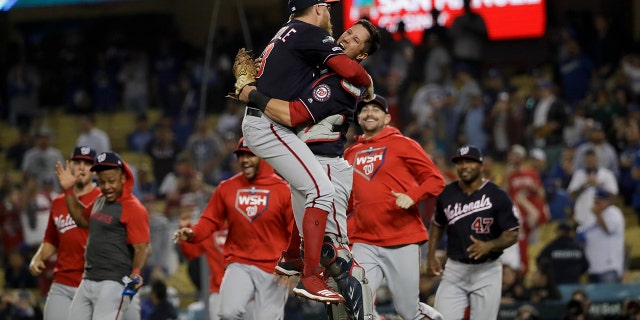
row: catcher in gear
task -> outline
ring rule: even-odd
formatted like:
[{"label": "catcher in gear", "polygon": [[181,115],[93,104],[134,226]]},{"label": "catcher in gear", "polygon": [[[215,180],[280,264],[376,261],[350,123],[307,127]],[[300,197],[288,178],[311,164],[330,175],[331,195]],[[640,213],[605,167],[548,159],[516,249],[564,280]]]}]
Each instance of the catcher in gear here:
[{"label": "catcher in gear", "polygon": [[[330,319],[372,319],[373,315],[372,295],[363,269],[354,259],[349,249],[346,228],[346,212],[353,176],[351,166],[342,158],[347,131],[354,118],[355,104],[362,91],[330,70],[323,70],[303,96],[292,102],[276,99],[271,99],[250,85],[241,90],[240,101],[252,102],[268,116],[286,126],[295,127],[299,138],[306,143],[326,172],[335,188],[334,201],[334,211],[329,218],[339,223],[338,231],[325,233],[320,262],[332,279],[335,288],[341,293],[345,300],[344,306],[329,305],[327,310]],[[367,20],[359,20],[337,40],[347,56],[359,62],[375,52],[379,46],[380,37],[377,28]],[[275,272],[282,275],[295,275],[300,273],[302,264],[299,251],[299,232],[293,232],[289,247],[283,254]],[[304,195],[292,188],[294,212],[304,210]],[[310,297],[304,288],[294,288],[294,294],[304,297]],[[264,106],[262,101],[268,101]]]},{"label": "catcher in gear", "polygon": [[[304,263],[300,284],[304,289],[307,298],[323,302],[336,303],[343,302],[344,298],[324,282],[320,260],[325,233],[344,234],[337,220],[333,218],[335,211],[334,201],[335,189],[334,185],[327,175],[327,168],[320,163],[307,145],[298,138],[290,127],[281,124],[263,113],[257,105],[265,106],[267,102],[262,97],[271,97],[288,101],[294,100],[303,95],[319,72],[318,66],[327,66],[355,86],[373,87],[371,78],[359,64],[345,55],[342,47],[336,44],[335,40],[331,35],[330,6],[339,0],[288,0],[292,18],[283,25],[262,52],[260,69],[256,77],[258,90],[265,96],[255,96],[262,102],[248,104],[242,124],[243,135],[248,146],[254,153],[266,161],[289,182],[291,189],[300,195],[303,199],[300,204],[301,210],[293,210],[298,229],[304,239]],[[320,92],[320,97],[328,98]],[[294,247],[298,251],[297,243]]]}]

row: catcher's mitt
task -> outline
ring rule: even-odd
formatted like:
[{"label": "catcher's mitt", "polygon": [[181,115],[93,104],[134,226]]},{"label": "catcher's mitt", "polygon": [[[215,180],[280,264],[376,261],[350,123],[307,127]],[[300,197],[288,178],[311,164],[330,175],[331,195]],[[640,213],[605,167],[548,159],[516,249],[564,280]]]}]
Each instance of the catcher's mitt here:
[{"label": "catcher's mitt", "polygon": [[235,89],[235,92],[229,93],[227,97],[237,100],[239,96],[242,89],[247,85],[251,84],[255,85],[257,72],[252,56],[250,55],[251,51],[248,51],[244,48],[240,48],[235,58],[232,71],[236,80],[234,85]]}]

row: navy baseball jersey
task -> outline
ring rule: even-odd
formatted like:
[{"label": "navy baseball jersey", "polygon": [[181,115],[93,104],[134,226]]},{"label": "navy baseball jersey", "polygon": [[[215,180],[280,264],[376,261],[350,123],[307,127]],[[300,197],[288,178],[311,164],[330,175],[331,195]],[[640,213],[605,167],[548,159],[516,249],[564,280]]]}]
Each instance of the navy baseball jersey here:
[{"label": "navy baseball jersey", "polygon": [[447,185],[441,194],[437,197],[436,210],[431,222],[440,227],[446,227],[448,236],[447,251],[449,257],[456,261],[475,264],[495,260],[501,255],[503,251],[495,251],[477,260],[470,259],[467,249],[473,243],[469,236],[473,235],[478,240],[487,241],[499,238],[504,231],[519,229],[520,225],[516,208],[506,192],[493,183],[487,180],[484,184],[469,196],[461,189],[458,180]]},{"label": "navy baseball jersey", "polygon": [[338,55],[344,54],[342,47],[335,44],[335,39],[322,28],[294,19],[287,22],[275,35],[263,51],[261,55],[262,60],[260,69],[257,76],[257,87],[259,91],[268,96],[288,101],[292,101],[301,96],[307,86],[319,72],[319,68],[323,66],[329,58]]},{"label": "navy baseball jersey", "polygon": [[350,125],[353,121],[356,108],[356,100],[360,95],[362,90],[352,85],[333,72],[324,70],[306,93],[299,99],[306,108],[315,123],[331,115],[339,114],[343,116],[345,121],[342,125],[333,128],[334,132],[339,133],[338,137],[332,140],[308,140],[307,144],[314,155],[335,156],[341,156],[344,152],[344,146],[346,142],[346,134]]}]

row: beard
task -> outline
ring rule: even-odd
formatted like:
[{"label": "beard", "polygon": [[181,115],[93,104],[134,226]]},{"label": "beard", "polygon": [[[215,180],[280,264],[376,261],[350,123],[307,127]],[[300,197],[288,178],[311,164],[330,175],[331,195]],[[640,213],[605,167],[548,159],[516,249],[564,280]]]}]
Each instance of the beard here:
[{"label": "beard", "polygon": [[322,24],[320,27],[326,31],[331,35],[333,35],[333,31],[332,24],[330,19],[327,19],[327,22]]}]

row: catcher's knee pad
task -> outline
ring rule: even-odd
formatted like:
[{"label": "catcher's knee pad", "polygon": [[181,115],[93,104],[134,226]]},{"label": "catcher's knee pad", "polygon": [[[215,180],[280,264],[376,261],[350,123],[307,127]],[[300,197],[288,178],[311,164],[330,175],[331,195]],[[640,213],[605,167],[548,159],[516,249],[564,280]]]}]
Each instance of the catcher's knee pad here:
[{"label": "catcher's knee pad", "polygon": [[[326,234],[322,248],[321,263],[337,285],[339,291],[343,296],[345,300],[344,307],[352,320],[367,320],[373,318],[373,302],[371,290],[366,279],[364,270],[354,259],[347,245],[343,243],[334,234]],[[335,307],[339,309],[340,305]]]}]

